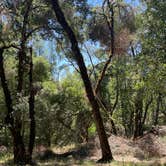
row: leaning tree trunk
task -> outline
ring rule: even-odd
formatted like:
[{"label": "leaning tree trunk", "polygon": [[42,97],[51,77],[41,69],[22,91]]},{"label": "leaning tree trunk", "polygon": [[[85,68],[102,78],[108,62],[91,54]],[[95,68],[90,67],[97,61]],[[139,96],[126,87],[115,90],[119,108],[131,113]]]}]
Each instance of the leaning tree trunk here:
[{"label": "leaning tree trunk", "polygon": [[83,57],[79,48],[77,39],[73,31],[67,22],[61,9],[59,5],[59,4],[58,0],[54,0],[50,1],[52,2],[53,9],[56,15],[58,21],[68,36],[69,39],[71,44],[71,48],[74,56],[76,60],[79,67],[81,76],[84,84],[87,95],[88,98],[92,108],[93,114],[95,121],[97,130],[99,137],[102,153],[102,159],[99,161],[109,161],[113,159],[109,144],[107,138],[105,130],[101,116],[99,109],[99,106],[94,94],[90,80],[88,76],[86,67],[84,62]]},{"label": "leaning tree trunk", "polygon": [[[110,122],[111,122],[112,133],[115,135],[117,135],[117,132],[115,124],[113,118],[112,120],[113,113],[115,109],[118,102],[118,99],[119,93],[117,89],[117,94],[115,102],[113,106],[113,108],[108,107],[104,100],[99,97],[100,89],[101,84],[104,78],[106,72],[109,66],[109,65],[111,62],[112,57],[114,57],[115,51],[115,42],[114,25],[114,9],[113,4],[112,6],[109,0],[107,0],[107,3],[109,10],[111,13],[110,18],[108,18],[108,16],[104,15],[104,17],[107,23],[108,27],[110,31],[111,39],[111,50],[109,54],[110,54],[108,59],[105,64],[102,71],[101,72],[98,80],[97,81],[95,88],[95,94],[98,95],[99,104],[103,104],[102,108],[104,106],[106,110],[106,111],[110,112],[111,116]],[[105,1],[103,5],[106,3],[106,1]],[[109,20],[110,19],[110,22]],[[118,86],[117,87],[118,89]]]}]

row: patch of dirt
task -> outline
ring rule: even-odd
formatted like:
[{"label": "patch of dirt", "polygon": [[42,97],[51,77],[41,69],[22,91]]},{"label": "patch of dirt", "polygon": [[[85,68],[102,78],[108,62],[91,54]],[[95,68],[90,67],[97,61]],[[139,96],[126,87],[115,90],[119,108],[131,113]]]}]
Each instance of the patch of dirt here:
[{"label": "patch of dirt", "polygon": [[94,146],[93,144],[83,144],[78,147],[76,147],[67,151],[64,151],[58,152],[54,149],[55,150],[47,149],[43,148],[43,147],[38,151],[36,151],[36,153],[35,158],[40,160],[57,159],[62,160],[67,158],[71,158],[72,157],[73,159],[80,160],[87,158],[91,155],[90,153]]},{"label": "patch of dirt", "polygon": [[2,145],[1,147],[0,145],[0,155],[2,152],[2,154],[7,152],[8,151],[7,147]]},{"label": "patch of dirt", "polygon": [[[114,158],[116,161],[135,162],[149,162],[147,163],[154,162],[161,162],[162,164],[166,164],[166,141],[163,141],[163,139],[166,139],[166,126],[161,126],[157,128],[157,135],[151,132],[145,134],[144,136],[137,139],[133,141],[132,139],[127,139],[122,137],[116,136],[113,135],[108,138],[109,142]],[[95,138],[95,143],[91,159],[98,160],[101,156],[100,147],[98,138]]]}]

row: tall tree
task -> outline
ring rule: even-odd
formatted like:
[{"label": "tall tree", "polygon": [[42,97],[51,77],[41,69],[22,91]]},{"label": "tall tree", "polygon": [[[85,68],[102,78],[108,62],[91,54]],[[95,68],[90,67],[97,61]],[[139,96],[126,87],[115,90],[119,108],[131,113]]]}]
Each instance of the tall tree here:
[{"label": "tall tree", "polygon": [[87,71],[84,60],[78,45],[78,42],[75,35],[73,30],[72,29],[69,25],[65,18],[64,14],[59,4],[58,0],[53,0],[51,1],[53,9],[56,15],[57,20],[67,34],[71,44],[71,49],[78,65],[82,79],[84,83],[85,88],[87,95],[87,96],[92,107],[92,109],[96,125],[97,131],[99,136],[100,144],[102,152],[102,158],[98,161],[104,162],[111,161],[113,158],[108,141],[103,122],[100,112],[98,103],[93,91],[92,87]]}]

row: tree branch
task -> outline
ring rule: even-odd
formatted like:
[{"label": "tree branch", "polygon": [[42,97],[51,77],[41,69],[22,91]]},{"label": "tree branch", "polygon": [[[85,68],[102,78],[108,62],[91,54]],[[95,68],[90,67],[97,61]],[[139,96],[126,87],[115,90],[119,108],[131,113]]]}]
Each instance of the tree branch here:
[{"label": "tree branch", "polygon": [[96,81],[97,80],[97,76],[95,70],[95,66],[94,66],[92,58],[88,49],[86,45],[84,43],[84,46],[86,50],[88,56],[90,60],[92,67],[92,72],[90,73],[94,73],[94,77]]},{"label": "tree branch", "polygon": [[[110,4],[109,0],[107,0],[107,4],[111,13],[111,25],[109,21],[108,22],[108,17],[105,15],[107,18],[106,20],[109,28],[110,29],[111,37],[111,51],[109,56],[108,59],[105,64],[98,80],[95,87],[95,94],[97,95],[98,92],[100,88],[101,83],[105,75],[107,69],[110,63],[112,58],[114,55],[114,12],[113,5],[110,5]],[[104,2],[105,4],[105,1]]]}]

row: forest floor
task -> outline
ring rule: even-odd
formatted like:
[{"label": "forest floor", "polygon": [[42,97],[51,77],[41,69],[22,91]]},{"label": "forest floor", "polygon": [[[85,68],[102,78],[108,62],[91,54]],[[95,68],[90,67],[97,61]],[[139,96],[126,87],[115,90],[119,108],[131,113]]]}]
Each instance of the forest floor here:
[{"label": "forest floor", "polygon": [[[49,150],[44,147],[45,146],[40,146],[36,147],[34,157],[36,163],[40,166],[80,166],[78,165],[87,166],[126,166],[166,166],[166,126],[161,126],[157,132],[158,133],[150,132],[144,134],[144,136],[137,139],[133,141],[132,139],[128,139],[121,137],[113,135],[109,137],[109,141],[114,158],[114,161],[109,164],[96,164],[96,161],[100,158],[101,154],[100,150],[99,141],[97,138],[90,143],[77,146],[72,145],[63,148],[59,148],[55,147]],[[11,161],[12,161],[12,156],[10,152],[5,152],[5,147],[2,153],[3,149],[1,146],[0,153],[0,166],[6,166],[13,165]]]}]

